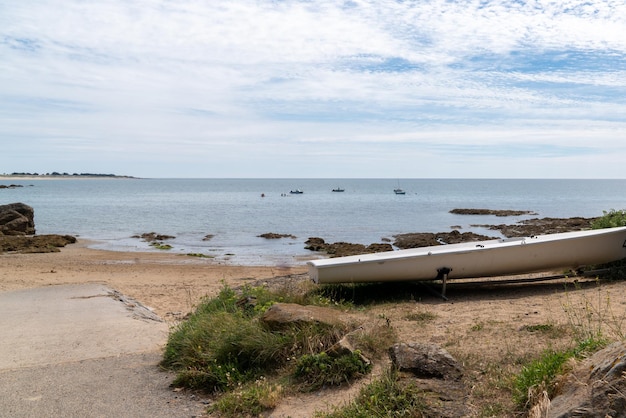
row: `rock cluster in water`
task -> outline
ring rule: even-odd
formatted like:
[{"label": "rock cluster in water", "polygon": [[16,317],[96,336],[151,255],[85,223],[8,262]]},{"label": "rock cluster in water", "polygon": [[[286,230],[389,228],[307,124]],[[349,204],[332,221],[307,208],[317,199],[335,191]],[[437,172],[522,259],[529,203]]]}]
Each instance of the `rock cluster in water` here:
[{"label": "rock cluster in water", "polygon": [[32,253],[51,252],[58,252],[59,248],[71,243],[75,243],[77,238],[67,235],[35,235],[34,210],[33,208],[23,203],[11,203],[13,204],[0,205],[0,252]]}]

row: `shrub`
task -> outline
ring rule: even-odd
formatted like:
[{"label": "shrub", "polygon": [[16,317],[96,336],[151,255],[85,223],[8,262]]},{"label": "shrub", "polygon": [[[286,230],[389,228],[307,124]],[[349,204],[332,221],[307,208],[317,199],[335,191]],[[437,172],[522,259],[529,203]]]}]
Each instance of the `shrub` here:
[{"label": "shrub", "polygon": [[364,362],[359,352],[357,351],[349,354],[333,357],[324,352],[317,354],[305,355],[298,359],[294,375],[297,380],[304,384],[304,388],[308,390],[315,390],[327,385],[332,385],[337,386],[344,383],[348,383],[365,374],[370,371],[370,365]]},{"label": "shrub", "polygon": [[[268,307],[272,305],[272,294],[265,289],[259,288],[244,288],[241,295],[225,286],[215,298],[203,301],[186,321],[182,323],[170,334],[162,362],[163,366],[178,372],[174,385],[214,391],[230,389],[272,373],[287,364],[290,358],[325,350],[337,341],[343,331],[328,325],[318,324],[294,326],[279,332],[267,329],[257,318]],[[246,303],[254,299],[255,304]]]},{"label": "shrub", "polygon": [[609,211],[603,211],[603,216],[596,219],[592,222],[592,229],[598,229],[616,227],[626,226],[626,210],[616,210],[612,209]]}]

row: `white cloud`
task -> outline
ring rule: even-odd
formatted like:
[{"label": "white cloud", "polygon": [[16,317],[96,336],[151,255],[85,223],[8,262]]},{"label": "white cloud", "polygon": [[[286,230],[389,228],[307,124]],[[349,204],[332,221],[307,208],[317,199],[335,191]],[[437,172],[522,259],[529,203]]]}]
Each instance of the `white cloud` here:
[{"label": "white cloud", "polygon": [[[622,157],[626,84],[626,4],[618,1],[514,1],[502,2],[462,1],[264,1],[93,1],[43,1],[0,4],[0,135],[25,146],[12,145],[10,155],[0,156],[1,165],[12,164],[35,146],[45,149],[40,165],[63,155],[67,164],[79,165],[90,159],[116,165],[115,154],[124,153],[122,171],[131,175],[134,167],[148,168],[148,159],[169,167],[169,175],[223,176],[262,173],[269,165],[253,161],[276,161],[272,172],[285,176],[300,176],[295,163],[284,164],[286,158],[302,158],[308,167],[329,167],[340,176],[340,159],[351,161],[345,175],[366,172],[374,158],[381,159],[379,175],[396,176],[400,162],[421,154],[427,158],[460,158],[454,153],[465,152],[475,158],[462,164],[484,167],[490,153],[480,156],[479,146],[496,147],[516,160],[530,160],[535,146],[543,146],[566,173],[569,168],[555,154],[576,151],[564,160],[583,159],[585,147],[598,143]],[[595,152],[587,160],[604,169]],[[413,168],[414,176],[425,175],[419,168]],[[519,144],[534,144],[520,152]],[[246,167],[237,167],[237,161],[246,161]]]}]

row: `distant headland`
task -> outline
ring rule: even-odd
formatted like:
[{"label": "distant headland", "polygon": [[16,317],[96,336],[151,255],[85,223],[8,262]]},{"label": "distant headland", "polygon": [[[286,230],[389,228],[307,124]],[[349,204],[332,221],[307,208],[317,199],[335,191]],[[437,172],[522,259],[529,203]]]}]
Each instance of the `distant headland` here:
[{"label": "distant headland", "polygon": [[32,173],[26,172],[17,172],[0,174],[0,179],[4,178],[7,179],[40,179],[55,178],[53,179],[62,178],[109,178],[132,179],[136,179],[137,177],[113,174],[91,173],[78,173],[58,172],[53,172],[40,174],[36,172]]}]

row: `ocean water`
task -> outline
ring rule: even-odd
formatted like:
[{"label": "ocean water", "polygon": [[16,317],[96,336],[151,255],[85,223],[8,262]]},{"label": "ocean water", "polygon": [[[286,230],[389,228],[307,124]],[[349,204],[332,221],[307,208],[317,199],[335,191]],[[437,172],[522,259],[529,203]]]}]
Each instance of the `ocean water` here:
[{"label": "ocean water", "polygon": [[[37,234],[69,234],[96,241],[93,246],[100,249],[130,251],[159,251],[131,236],[151,231],[177,237],[167,242],[173,246],[172,252],[207,254],[224,263],[297,265],[319,256],[303,248],[308,237],[320,237],[329,242],[343,241],[366,244],[379,242],[396,234],[412,232],[445,232],[456,229],[498,236],[496,232],[471,225],[511,223],[534,217],[601,216],[605,210],[626,208],[626,180],[584,180],[392,179],[103,179],[68,179],[4,180],[0,184],[20,184],[26,187],[0,190],[0,204],[22,202],[34,207]],[[510,217],[453,215],[448,212],[455,208],[514,209],[535,211],[539,215]],[[257,236],[269,232],[292,235],[297,237],[269,240]],[[407,195],[395,195],[392,190],[397,187],[403,188]],[[304,190],[302,195],[289,194],[294,189]],[[338,187],[346,189],[343,193],[331,192]],[[211,234],[211,240],[202,239]]]}]

